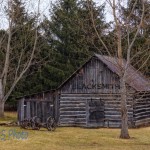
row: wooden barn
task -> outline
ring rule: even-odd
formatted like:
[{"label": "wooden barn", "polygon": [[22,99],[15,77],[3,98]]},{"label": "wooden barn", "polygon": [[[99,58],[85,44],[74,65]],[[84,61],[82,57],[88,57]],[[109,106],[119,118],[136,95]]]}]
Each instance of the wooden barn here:
[{"label": "wooden barn", "polygon": [[[43,106],[45,102],[39,108],[38,105],[41,101],[46,101],[47,103],[52,102],[53,108],[53,115],[57,121],[60,126],[71,126],[94,127],[121,127],[120,97],[120,91],[119,76],[121,69],[118,65],[118,60],[117,58],[95,54],[82,66],[76,71],[61,85],[54,91],[48,91],[47,94],[45,93],[43,97],[37,98],[39,94],[32,96],[27,96],[23,98],[19,101],[18,109],[18,113],[19,121],[26,117],[31,117],[35,115],[45,117],[46,113],[41,111],[42,109],[46,111]],[[129,127],[133,127],[145,125],[150,123],[150,81],[146,78],[132,66],[129,66],[127,72],[127,93],[128,121]],[[125,59],[123,67],[126,65]],[[34,105],[32,101],[36,102]]]}]

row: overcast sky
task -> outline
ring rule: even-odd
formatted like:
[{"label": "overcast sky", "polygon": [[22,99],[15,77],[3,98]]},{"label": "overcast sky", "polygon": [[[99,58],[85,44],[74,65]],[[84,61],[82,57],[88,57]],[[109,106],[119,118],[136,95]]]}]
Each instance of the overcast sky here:
[{"label": "overcast sky", "polygon": [[[40,10],[41,14],[43,14],[48,15],[48,11],[51,5],[51,3],[55,3],[56,0],[40,0]],[[30,11],[33,12],[37,12],[37,10],[38,0],[22,0],[27,4],[26,8]],[[4,5],[0,5],[0,28],[7,28],[7,23],[8,25],[6,17],[3,14],[3,9]],[[105,8],[107,8],[106,11],[106,20],[108,21],[113,20],[110,18],[112,18],[110,14],[112,14],[109,11],[108,7]],[[99,6],[101,4],[106,1],[102,0],[94,0]],[[8,0],[3,0],[3,2],[7,1]],[[1,3],[2,0],[0,0]]]},{"label": "overcast sky", "polygon": [[[41,8],[41,10],[45,11],[42,13],[48,13],[48,8],[49,8],[51,4],[52,3],[50,2],[55,3],[56,0],[41,0],[41,5],[42,3]],[[111,11],[110,10],[106,4],[106,13],[105,11],[106,15],[106,19],[107,21],[111,21],[112,19]],[[92,0],[98,4],[96,5],[100,5],[104,3],[105,2],[107,1],[105,0]],[[34,1],[36,1],[38,0],[30,0],[33,1],[33,2],[32,2],[34,7],[35,7],[34,3],[35,5]]]}]

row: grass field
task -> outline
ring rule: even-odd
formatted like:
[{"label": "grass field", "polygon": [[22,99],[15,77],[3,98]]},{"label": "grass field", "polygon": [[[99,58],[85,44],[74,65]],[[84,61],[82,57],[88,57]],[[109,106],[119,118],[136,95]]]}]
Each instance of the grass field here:
[{"label": "grass field", "polygon": [[17,112],[5,112],[5,116],[4,114],[5,117],[4,118],[0,118],[0,122],[3,123],[4,122],[8,122],[17,121]]},{"label": "grass field", "polygon": [[[40,131],[29,130],[25,130],[21,129],[18,127],[6,127],[0,126],[0,150],[149,150],[150,148],[150,127],[138,129],[133,129],[129,130],[131,138],[132,139],[126,140],[122,140],[118,138],[120,130],[118,129],[105,129],[107,128],[93,129],[74,128],[72,127],[63,127],[57,128],[55,132],[49,132],[45,129],[41,129]],[[17,132],[28,132],[28,138],[24,140],[19,139],[21,140],[16,139],[15,134]],[[7,116],[4,120],[8,120],[6,118],[13,120],[15,119],[15,112],[13,115],[8,113],[6,113],[6,117]],[[3,133],[6,136],[4,141],[2,140],[3,136],[2,135],[2,130],[6,130]],[[11,131],[14,131],[14,137],[12,135],[8,135],[13,132]],[[1,121],[3,121],[2,118]]]}]

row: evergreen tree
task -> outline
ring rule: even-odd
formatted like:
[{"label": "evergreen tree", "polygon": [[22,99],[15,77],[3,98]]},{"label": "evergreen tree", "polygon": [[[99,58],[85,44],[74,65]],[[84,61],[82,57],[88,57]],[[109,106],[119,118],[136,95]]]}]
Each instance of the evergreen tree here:
[{"label": "evergreen tree", "polygon": [[6,31],[2,29],[0,31],[0,70],[2,70],[2,66],[4,65],[4,57],[5,59],[4,54],[6,50],[8,36]]},{"label": "evergreen tree", "polygon": [[12,20],[12,23],[14,27],[18,27],[17,26],[19,27],[23,25],[28,19],[28,16],[25,10],[25,6],[23,2],[20,0],[13,0],[10,2],[11,8],[9,12],[11,14],[9,14]]},{"label": "evergreen tree", "polygon": [[[44,35],[52,49],[53,49],[53,55],[54,61],[49,65],[51,66],[48,70],[51,72],[55,71],[55,77],[52,73],[51,76],[55,82],[56,81],[57,85],[58,85],[82,64],[86,61],[88,57],[90,57],[93,52],[97,52],[97,50],[95,46],[103,53],[104,51],[101,44],[99,43],[93,27],[92,22],[90,18],[90,14],[88,6],[86,1],[68,0],[58,0],[56,4],[53,4],[53,6],[51,12],[51,19],[45,18],[45,20],[42,25],[44,31]],[[96,27],[101,36],[104,36],[104,32],[107,27],[107,26],[104,19],[104,6],[102,7],[97,7],[93,1],[90,5],[94,14],[94,18],[96,21],[97,27]]]},{"label": "evergreen tree", "polygon": [[[150,73],[149,75],[150,69],[150,63],[148,63],[147,64],[149,65],[140,65],[144,63],[146,59],[147,61],[148,62],[150,61],[149,55],[148,57],[150,50],[150,39],[149,35],[150,31],[150,3],[149,1],[145,1],[145,10],[144,17],[140,31],[131,52],[131,57],[135,57],[134,58],[132,62],[132,63],[137,69],[141,68],[140,69],[143,73],[149,77],[150,77]],[[130,38],[134,38],[133,37],[136,31],[135,29],[137,28],[140,23],[140,18],[143,10],[142,9],[141,0],[138,0],[136,3],[136,0],[130,0],[132,1],[128,1],[128,3],[127,8],[122,8],[123,12],[123,19],[125,19],[131,14],[130,18],[129,20],[129,24]],[[131,13],[131,11],[134,6],[135,6],[135,8],[133,12]],[[125,33],[126,36],[126,31],[124,31]],[[124,43],[127,43],[125,40]]]},{"label": "evergreen tree", "polygon": [[[38,48],[40,49],[40,53],[37,54],[35,59],[37,63],[33,64],[28,71],[22,80],[18,84],[15,89],[10,98],[11,102],[16,97],[23,95],[40,92],[40,91],[53,89],[59,86],[63,80],[69,76],[73,72],[91,56],[95,52],[100,52],[105,55],[105,50],[104,50],[95,33],[92,22],[90,16],[89,7],[86,1],[64,0],[59,0],[55,5],[54,3],[51,11],[52,15],[50,19],[46,18],[43,22],[39,27],[39,37],[37,49]],[[23,44],[28,43],[23,53],[28,53],[28,52],[32,46],[34,39],[34,34],[32,37],[32,32],[34,33],[34,17],[26,13],[24,5],[20,0],[14,0],[13,7],[12,16],[18,16],[18,20],[14,18],[13,27],[15,31],[13,35],[12,47],[14,44],[13,55],[17,55],[20,51],[19,50],[26,46]],[[105,23],[104,14],[104,6],[97,7],[94,2],[90,2],[90,7],[92,10],[94,15],[93,16],[96,23],[96,28],[100,35],[105,39],[105,30],[109,26]],[[44,59],[45,63],[41,66],[37,65],[39,61],[43,60]],[[13,65],[18,62],[18,58],[11,61]],[[26,61],[25,57],[22,61]],[[27,36],[30,35],[30,37]],[[14,46],[17,45],[17,47]]]},{"label": "evergreen tree", "polygon": [[[5,90],[9,89],[13,82],[12,78],[13,78],[24,68],[26,64],[29,60],[31,54],[35,43],[35,21],[36,17],[32,15],[27,13],[25,9],[25,4],[21,1],[23,0],[13,0],[12,2],[11,0],[10,10],[6,10],[11,19],[12,29],[11,27],[12,32],[11,39],[11,51],[10,58],[11,56],[10,64],[10,68],[13,68],[17,71],[11,71],[8,77],[7,89]],[[33,63],[34,62],[19,82],[12,93],[9,98],[8,103],[13,103],[16,98],[16,97],[34,92],[33,90],[35,86],[35,83],[33,87],[33,82],[38,83],[38,80],[35,75],[36,81],[32,81],[33,77],[30,76],[30,74],[35,74],[38,70],[39,65],[36,62],[42,61],[39,59],[42,58],[41,52],[41,48],[42,46],[44,50],[44,48],[43,44],[45,44],[43,39],[40,35],[40,31],[38,34],[38,43],[36,46],[36,52]],[[19,67],[17,69],[18,63]],[[23,65],[19,65],[21,64],[23,64]]]}]

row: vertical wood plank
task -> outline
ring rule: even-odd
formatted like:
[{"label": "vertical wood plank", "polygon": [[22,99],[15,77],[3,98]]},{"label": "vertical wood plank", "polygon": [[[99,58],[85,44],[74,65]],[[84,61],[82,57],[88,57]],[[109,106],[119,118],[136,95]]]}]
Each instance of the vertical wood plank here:
[{"label": "vertical wood plank", "polygon": [[20,124],[21,118],[21,100],[18,100],[17,105],[17,114],[18,126]]},{"label": "vertical wood plank", "polygon": [[88,127],[89,119],[89,102],[90,101],[86,100],[86,127]]},{"label": "vertical wood plank", "polygon": [[45,111],[44,106],[44,102],[42,102],[42,121],[43,123],[45,118],[44,117]]},{"label": "vertical wood plank", "polygon": [[31,118],[30,105],[30,101],[28,101],[27,104],[26,108],[27,106],[27,117],[28,119]]},{"label": "vertical wood plank", "polygon": [[24,99],[23,97],[20,101],[21,112],[19,113],[21,113],[20,120],[23,121],[24,119]]}]

